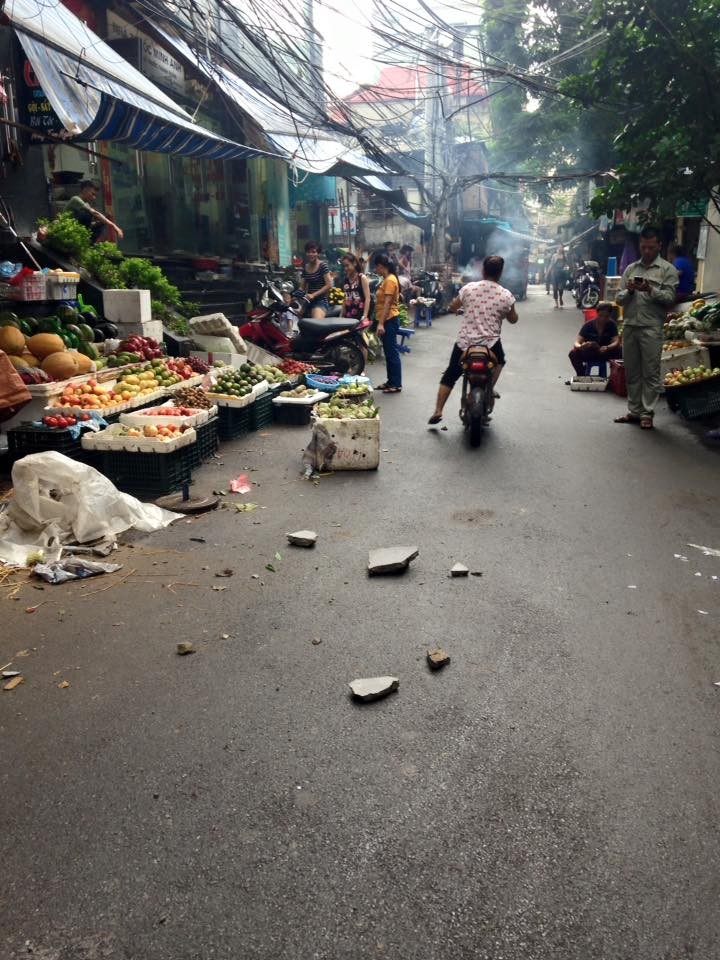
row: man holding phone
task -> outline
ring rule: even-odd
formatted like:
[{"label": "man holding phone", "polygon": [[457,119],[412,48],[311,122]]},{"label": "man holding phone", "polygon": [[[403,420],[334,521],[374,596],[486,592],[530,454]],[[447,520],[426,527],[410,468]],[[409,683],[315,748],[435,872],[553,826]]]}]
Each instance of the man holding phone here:
[{"label": "man holding phone", "polygon": [[679,276],[674,266],[660,257],[661,235],[656,228],[647,226],[641,231],[639,245],[641,258],[627,267],[623,274],[621,288],[614,300],[624,308],[623,352],[628,398],[628,414],[615,419],[616,423],[637,423],[644,429],[652,429],[655,405],[660,395],[661,383],[661,359],[663,339],[663,326],[668,310],[675,302]]}]

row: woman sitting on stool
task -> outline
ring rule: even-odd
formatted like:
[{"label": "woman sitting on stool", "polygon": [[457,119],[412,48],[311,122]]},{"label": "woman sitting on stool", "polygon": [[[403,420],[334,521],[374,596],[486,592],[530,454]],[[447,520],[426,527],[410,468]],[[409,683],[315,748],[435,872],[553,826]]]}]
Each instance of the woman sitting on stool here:
[{"label": "woman sitting on stool", "polygon": [[585,365],[600,363],[614,359],[622,359],[622,350],[617,326],[613,318],[616,309],[614,305],[607,301],[600,301],[596,307],[597,315],[596,319],[585,323],[580,330],[573,348],[569,354],[569,358],[577,375],[581,376],[585,375]]}]

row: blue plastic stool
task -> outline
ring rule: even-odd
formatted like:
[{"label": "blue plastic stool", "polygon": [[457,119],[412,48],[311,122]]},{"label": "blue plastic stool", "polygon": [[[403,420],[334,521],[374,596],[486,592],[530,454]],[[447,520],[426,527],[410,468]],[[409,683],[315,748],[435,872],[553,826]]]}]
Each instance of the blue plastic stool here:
[{"label": "blue plastic stool", "polygon": [[414,323],[415,327],[418,328],[424,323],[427,327],[432,327],[432,315],[433,305],[426,305],[416,304],[416,309]]},{"label": "blue plastic stool", "polygon": [[410,353],[411,349],[409,345],[406,345],[405,340],[409,338],[415,334],[415,330],[407,327],[399,327],[397,334],[399,340],[398,347],[399,352],[404,353]]},{"label": "blue plastic stool", "polygon": [[597,367],[597,376],[607,379],[608,376],[607,371],[607,361],[602,361],[597,360],[584,364],[584,376],[592,376],[591,372],[593,368]]}]

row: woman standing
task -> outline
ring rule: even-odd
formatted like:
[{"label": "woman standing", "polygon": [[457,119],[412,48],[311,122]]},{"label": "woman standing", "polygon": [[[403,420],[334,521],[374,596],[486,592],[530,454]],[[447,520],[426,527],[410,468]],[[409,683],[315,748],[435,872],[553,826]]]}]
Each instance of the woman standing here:
[{"label": "woman standing", "polygon": [[345,276],[343,287],[345,298],[341,316],[357,320],[366,320],[369,314],[371,303],[371,299],[368,279],[363,275],[361,263],[356,256],[349,254],[342,258]]},{"label": "woman standing", "polygon": [[387,394],[400,393],[402,389],[402,367],[397,343],[400,285],[394,262],[386,253],[378,255],[375,261],[375,270],[383,280],[377,292],[377,333],[382,342],[386,360],[387,381],[377,388]]},{"label": "woman standing", "polygon": [[323,319],[328,313],[330,306],[328,298],[328,294],[333,285],[333,279],[327,262],[320,259],[322,249],[319,243],[312,241],[308,241],[305,246],[306,259],[303,266],[302,277],[302,288],[310,302],[312,319]]}]

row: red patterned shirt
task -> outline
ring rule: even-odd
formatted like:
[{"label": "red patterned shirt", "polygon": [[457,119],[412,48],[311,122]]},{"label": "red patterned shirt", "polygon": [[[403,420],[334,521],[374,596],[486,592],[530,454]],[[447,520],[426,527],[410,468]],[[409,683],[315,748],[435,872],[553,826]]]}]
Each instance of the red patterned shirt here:
[{"label": "red patterned shirt", "polygon": [[513,295],[505,288],[493,281],[483,280],[469,283],[461,288],[459,295],[465,315],[457,339],[458,346],[464,350],[473,345],[492,346],[500,338],[503,319],[507,316],[515,302]]}]

